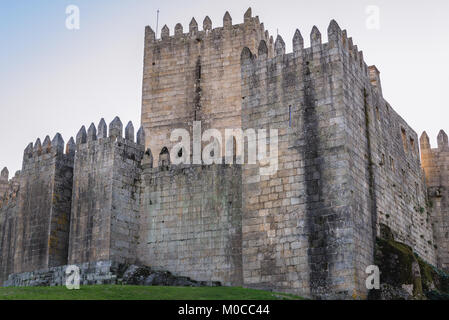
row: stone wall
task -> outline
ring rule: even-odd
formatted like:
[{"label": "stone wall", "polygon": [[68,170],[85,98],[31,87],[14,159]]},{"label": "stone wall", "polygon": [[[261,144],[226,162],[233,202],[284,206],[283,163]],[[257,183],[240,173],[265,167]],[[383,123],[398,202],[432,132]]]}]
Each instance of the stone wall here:
[{"label": "stone wall", "polygon": [[424,132],[420,139],[422,164],[425,172],[426,183],[428,188],[429,206],[432,210],[432,214],[434,245],[436,249],[437,261],[437,266],[449,272],[449,149],[448,138],[445,132],[441,130],[437,138],[438,144],[438,148],[431,148],[427,134]]},{"label": "stone wall", "polygon": [[15,242],[14,251],[13,269],[14,273],[31,271],[66,264],[67,260],[68,237],[70,218],[70,206],[73,166],[73,153],[64,153],[64,142],[58,133],[52,140],[47,136],[42,145],[39,138],[35,144],[31,144],[25,149],[22,170],[20,176],[20,190],[17,197],[17,207],[14,214],[15,228],[8,241]]},{"label": "stone wall", "polygon": [[252,17],[250,8],[246,13],[242,24],[232,25],[232,19],[228,12],[223,18],[223,27],[212,28],[212,23],[207,16],[203,23],[203,31],[199,31],[196,21],[192,19],[188,33],[184,33],[181,24],[176,25],[174,33],[170,37],[170,31],[165,25],[163,29],[161,39],[156,39],[154,33],[149,26],[145,30],[145,51],[143,85],[142,115],[141,120],[147,134],[152,137],[146,143],[154,153],[155,166],[157,166],[160,152],[164,147],[170,148],[174,143],[170,141],[170,135],[173,129],[180,128],[191,130],[193,121],[201,121],[203,128],[208,129],[241,128],[241,120],[240,52],[246,46],[255,51],[260,40],[264,39],[269,47],[271,56],[273,47],[268,33],[260,22],[258,17]]},{"label": "stone wall", "polygon": [[3,177],[4,189],[3,187],[4,192],[0,196],[0,287],[2,284],[4,279],[6,279],[8,274],[12,273],[14,270],[13,266],[14,260],[16,227],[17,209],[17,205],[18,203],[17,198],[20,188],[19,182],[20,174],[19,170],[12,179],[8,181],[7,168],[1,171],[4,173]]},{"label": "stone wall", "polygon": [[[383,98],[379,72],[375,66],[368,67],[363,60],[363,54],[347,35],[346,31],[342,31],[342,41],[340,45],[343,49],[343,72],[342,79],[346,129],[346,144],[349,154],[350,170],[350,180],[352,211],[357,218],[356,228],[362,232],[357,232],[355,254],[357,261],[357,280],[362,287],[366,276],[365,267],[372,260],[374,237],[378,236],[380,231],[379,226],[382,223],[390,227],[396,240],[407,244],[424,259],[430,263],[435,263],[435,254],[432,240],[432,231],[430,217],[426,203],[426,189],[420,164],[416,133],[392,108]],[[367,236],[370,224],[372,228],[372,237]]]},{"label": "stone wall", "polygon": [[241,166],[216,165],[208,166],[179,166],[153,168],[145,167],[143,177],[143,192],[140,227],[140,241],[138,253],[138,263],[157,269],[170,271],[174,274],[190,277],[198,281],[218,281],[226,285],[242,285],[242,273],[241,238],[242,234],[241,215]]},{"label": "stone wall", "polygon": [[342,84],[346,139],[345,143],[348,151],[351,196],[350,201],[355,224],[355,254],[356,281],[360,287],[364,287],[365,269],[372,259],[375,239],[380,233],[380,223],[390,227],[396,240],[410,246],[416,253],[431,264],[435,263],[435,252],[432,240],[432,230],[430,214],[426,204],[426,189],[419,159],[418,140],[417,134],[413,130],[393,109],[383,97],[379,72],[375,66],[368,67],[364,61],[363,54],[347,35],[346,30],[338,33],[340,39],[338,47],[342,52]]},{"label": "stone wall", "polygon": [[278,171],[272,176],[261,176],[257,166],[245,166],[243,173],[243,260],[245,285],[280,290],[319,298],[352,296],[353,292],[357,293],[362,289],[354,282],[355,272],[354,257],[356,229],[352,211],[350,207],[349,170],[348,154],[345,145],[345,123],[342,99],[343,93],[341,79],[342,62],[340,52],[334,50],[335,43],[322,45],[319,30],[314,28],[311,35],[312,48],[304,49],[302,34],[297,31],[293,40],[294,53],[285,54],[285,45],[281,37],[277,38],[275,45],[276,57],[267,60],[266,46],[262,41],[256,56],[246,49],[242,52],[243,122],[249,128],[279,129]]},{"label": "stone wall", "polygon": [[112,260],[122,263],[132,263],[136,257],[137,237],[140,189],[139,189],[141,173],[140,164],[143,154],[143,143],[140,130],[138,143],[134,142],[134,130],[130,122],[126,128],[123,139],[123,127],[120,119],[116,118],[109,126],[109,137],[104,119],[100,122],[97,133],[96,127],[92,124],[87,133],[83,126],[77,135],[71,216],[69,256],[68,260],[70,264],[82,263],[91,261]]},{"label": "stone wall", "polygon": [[0,287],[8,275],[14,272],[14,259],[16,232],[17,203],[17,198],[10,198],[10,199],[3,201],[2,205],[0,205]]},{"label": "stone wall", "polygon": [[262,41],[256,54],[245,48],[242,53],[242,69],[243,123],[249,128],[277,128],[279,132],[279,170],[273,177],[260,176],[256,166],[246,166],[243,172],[243,258],[245,283],[252,286],[269,286],[273,284],[279,289],[324,298],[332,291],[332,296],[366,297],[365,268],[373,263],[374,245],[379,223],[388,224],[397,239],[409,245],[422,257],[431,263],[435,261],[430,215],[426,206],[426,189],[420,167],[416,133],[394,111],[383,98],[377,68],[365,65],[363,55],[333,20],[328,29],[328,43],[322,44],[319,29],[313,28],[311,35],[311,48],[304,49],[302,35],[297,31],[293,40],[294,53],[285,54],[285,44],[279,36],[275,44],[276,57],[268,59],[266,46]]}]

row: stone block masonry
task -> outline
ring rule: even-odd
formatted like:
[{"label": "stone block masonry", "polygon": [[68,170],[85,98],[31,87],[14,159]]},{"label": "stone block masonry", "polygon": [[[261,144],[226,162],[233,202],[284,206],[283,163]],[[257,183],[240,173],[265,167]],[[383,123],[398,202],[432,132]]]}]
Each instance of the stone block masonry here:
[{"label": "stone block masonry", "polygon": [[377,68],[365,65],[362,53],[333,20],[328,27],[328,43],[323,44],[319,30],[315,26],[310,34],[311,47],[304,49],[301,33],[296,31],[293,41],[293,53],[285,54],[285,43],[279,36],[275,43],[275,56],[269,59],[264,40],[254,54],[246,47],[242,52],[242,122],[245,128],[269,127],[279,129],[279,172],[270,178],[260,177],[257,166],[244,166],[242,175],[243,189],[243,250],[244,280],[246,285],[258,287],[273,287],[318,298],[339,297],[367,297],[365,268],[373,263],[374,242],[379,233],[380,222],[390,226],[396,238],[409,245],[422,257],[432,264],[436,264],[430,213],[426,206],[426,190],[420,166],[416,133],[400,118],[383,98]]},{"label": "stone block masonry", "polygon": [[244,15],[244,23],[233,25],[231,16],[227,12],[224,16],[222,27],[212,28],[212,23],[208,17],[204,18],[203,31],[199,30],[196,20],[192,19],[187,33],[183,33],[183,25],[177,24],[172,35],[166,25],[162,30],[161,39],[157,39],[150,27],[146,27],[142,109],[142,125],[151,137],[145,143],[154,153],[154,160],[157,164],[160,152],[165,147],[169,148],[175,144],[170,141],[170,133],[177,128],[186,128],[192,134],[192,121],[201,121],[204,129],[214,128],[222,131],[224,137],[224,128],[241,128],[241,120],[240,52],[245,46],[255,51],[261,39],[265,40],[268,46],[270,57],[273,53],[273,40],[260,22],[258,17],[252,17],[251,8]]},{"label": "stone block masonry", "polygon": [[[381,225],[389,228],[395,240],[408,246],[427,263],[447,270],[449,266],[449,170],[449,148],[447,135],[442,130],[438,137],[438,149],[431,149],[426,133],[421,138],[421,162],[419,155],[417,134],[393,109],[383,97],[379,70],[365,63],[362,53],[335,21],[331,21],[327,31],[328,42],[323,42],[321,33],[315,26],[310,34],[310,47],[306,49],[300,30],[295,31],[292,53],[286,53],[284,40],[279,35],[275,42],[249,8],[242,24],[233,25],[231,16],[226,12],[222,27],[212,28],[212,21],[206,16],[201,32],[194,18],[185,34],[180,24],[175,26],[174,35],[164,26],[159,40],[149,26],[145,30],[145,43],[141,127],[136,136],[131,122],[125,128],[118,117],[108,127],[103,119],[97,126],[82,127],[75,139],[70,139],[64,152],[64,143],[59,135],[29,145],[25,151],[22,170],[10,180],[6,167],[0,174],[0,285],[7,279],[11,285],[32,285],[38,283],[60,283],[64,264],[86,265],[86,283],[98,283],[98,263],[113,261],[106,273],[116,264],[136,264],[202,281],[281,291],[318,299],[362,299],[367,297],[365,268],[374,263],[374,252]],[[209,165],[173,164],[171,148],[180,141],[169,141],[173,129],[186,129],[193,137],[193,124],[201,121],[202,130],[217,129],[225,138],[224,129],[241,129],[246,133],[243,151],[234,144],[235,158],[243,160],[243,164]],[[277,170],[269,176],[260,173],[267,167],[264,161],[248,164],[247,145],[257,144],[259,157],[265,147],[270,159],[277,158]],[[267,133],[267,146],[255,141],[248,130]]]},{"label": "stone block masonry", "polygon": [[[330,44],[322,44],[320,33],[316,27],[311,32],[311,48],[304,49],[302,36],[298,30],[293,40],[294,53],[286,54],[284,40],[279,36],[275,43],[276,56],[269,60],[266,50],[266,44],[261,42],[256,55],[245,48],[242,53],[242,71],[243,123],[250,128],[268,127],[279,129],[279,170],[273,177],[260,177],[257,166],[243,166],[243,227],[243,260],[245,285],[264,288],[274,287],[278,290],[299,293],[317,298],[363,296],[365,289],[354,281],[357,270],[354,252],[356,248],[356,233],[365,231],[356,228],[350,200],[349,160],[345,143],[345,128],[344,107],[342,103],[343,90],[341,82],[342,54],[338,49],[338,26],[333,22],[329,29]],[[364,236],[372,238],[372,234],[365,232]],[[371,224],[365,227],[370,230]]]},{"label": "stone block masonry", "polygon": [[47,269],[10,275],[3,286],[10,287],[21,287],[30,286],[34,287],[51,286],[64,286],[68,283],[74,285],[75,271],[79,277],[79,285],[109,285],[113,284],[136,285],[184,286],[192,287],[209,286],[220,286],[220,283],[208,281],[206,282],[199,282],[186,277],[177,277],[166,271],[156,271],[151,268],[133,265],[122,264],[111,260],[105,261],[87,262],[80,264],[65,266],[52,267]]},{"label": "stone block masonry", "polygon": [[105,121],[101,120],[97,131],[95,125],[91,125],[87,133],[83,126],[77,136],[76,146],[72,206],[72,214],[68,260],[72,264],[103,260],[113,260],[122,263],[133,263],[136,258],[140,196],[140,187],[141,171],[140,162],[143,156],[143,139],[140,131],[138,135],[139,140],[135,143],[133,126],[130,122],[125,130],[125,138],[123,138],[123,126],[119,118],[115,118],[109,127],[109,137],[107,133],[107,127]]},{"label": "stone block masonry", "polygon": [[437,138],[438,144],[437,148],[431,148],[428,137],[425,131],[420,138],[421,152],[421,157],[426,179],[426,184],[428,188],[428,197],[429,201],[427,207],[431,208],[432,215],[430,219],[433,225],[434,245],[436,249],[437,265],[449,273],[449,147],[447,134],[441,129]]},{"label": "stone block masonry", "polygon": [[0,197],[0,269],[0,285],[2,284],[4,279],[6,279],[8,275],[14,272],[14,258],[16,233],[15,228],[16,228],[17,210],[17,194],[19,187],[18,185],[15,187],[10,189]]},{"label": "stone block masonry", "polygon": [[5,197],[2,206],[3,223],[2,228],[1,259],[0,263],[3,280],[8,273],[18,273],[67,264],[68,237],[70,218],[70,210],[73,169],[73,154],[69,152],[64,153],[64,142],[60,134],[57,134],[52,141],[47,135],[43,143],[38,139],[35,144],[30,143],[24,152],[23,164],[19,179],[19,186],[14,186],[13,180],[10,188],[12,192]]},{"label": "stone block masonry", "polygon": [[242,233],[242,219],[241,206],[242,202],[241,183],[241,166],[218,165],[204,166],[179,166],[151,168],[145,167],[143,177],[143,192],[141,213],[138,258],[138,264],[148,265],[160,270],[166,270],[179,275],[187,276],[199,281],[218,281],[226,285],[240,286],[243,282],[242,273],[242,253],[241,249]]},{"label": "stone block masonry", "polygon": [[3,199],[3,195],[7,192],[8,188],[9,180],[9,172],[7,168],[6,167],[1,171],[0,176],[0,194]]}]

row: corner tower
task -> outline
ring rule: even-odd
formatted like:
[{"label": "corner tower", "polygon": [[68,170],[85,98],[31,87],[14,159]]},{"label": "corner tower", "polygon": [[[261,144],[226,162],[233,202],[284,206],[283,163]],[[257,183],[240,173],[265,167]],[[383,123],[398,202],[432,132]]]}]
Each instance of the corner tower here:
[{"label": "corner tower", "polygon": [[434,237],[437,259],[437,266],[449,272],[449,179],[449,147],[447,134],[442,130],[438,133],[437,141],[438,145],[437,148],[431,148],[428,136],[426,132],[422,134],[420,139],[422,166],[424,169],[429,200],[429,204],[432,208],[432,216]]}]

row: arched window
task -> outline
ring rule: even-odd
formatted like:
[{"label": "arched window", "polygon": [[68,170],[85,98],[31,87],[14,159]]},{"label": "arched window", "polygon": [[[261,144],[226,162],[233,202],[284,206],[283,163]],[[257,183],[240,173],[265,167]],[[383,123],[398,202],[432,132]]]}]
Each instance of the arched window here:
[{"label": "arched window", "polygon": [[170,155],[167,147],[164,147],[161,151],[159,157],[159,166],[162,167],[168,167],[170,164]]},{"label": "arched window", "polygon": [[150,168],[153,168],[153,156],[150,148],[149,148],[145,151],[143,159],[143,163],[150,166]]}]

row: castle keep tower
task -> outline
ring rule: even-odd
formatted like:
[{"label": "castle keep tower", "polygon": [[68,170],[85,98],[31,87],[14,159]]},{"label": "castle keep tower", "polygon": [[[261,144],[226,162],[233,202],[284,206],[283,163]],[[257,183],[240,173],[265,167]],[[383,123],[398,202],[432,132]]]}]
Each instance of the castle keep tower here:
[{"label": "castle keep tower", "polygon": [[231,17],[228,12],[224,15],[222,27],[213,28],[209,16],[204,19],[202,32],[194,18],[189,25],[188,33],[184,33],[181,23],[175,26],[174,35],[170,35],[169,27],[164,26],[161,33],[161,39],[156,39],[155,34],[149,26],[145,31],[145,47],[142,112],[141,121],[147,135],[152,137],[146,142],[153,152],[155,164],[157,166],[160,153],[164,146],[169,148],[176,142],[170,142],[170,133],[177,128],[183,128],[191,131],[193,121],[201,121],[203,129],[213,128],[220,130],[227,128],[241,128],[241,122],[240,53],[245,46],[255,51],[260,41],[264,40],[268,46],[269,55],[272,56],[274,42],[257,17],[252,17],[251,8],[244,14],[244,23],[233,25]]},{"label": "castle keep tower", "polygon": [[437,148],[431,148],[430,142],[426,132],[422,134],[420,140],[422,165],[425,172],[426,183],[428,187],[429,204],[433,207],[433,226],[435,242],[437,249],[437,265],[441,268],[449,272],[449,147],[447,134],[442,130],[438,134],[437,140],[438,144]]}]

